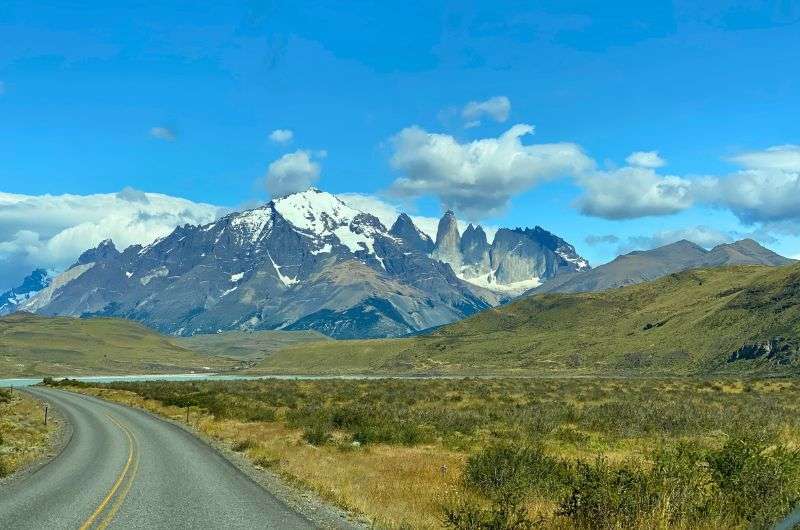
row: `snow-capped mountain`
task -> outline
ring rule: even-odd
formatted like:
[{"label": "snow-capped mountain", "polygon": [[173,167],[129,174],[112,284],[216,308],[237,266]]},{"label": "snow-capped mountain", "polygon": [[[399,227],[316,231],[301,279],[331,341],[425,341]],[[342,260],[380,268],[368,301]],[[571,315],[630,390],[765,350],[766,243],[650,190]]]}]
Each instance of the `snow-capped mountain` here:
[{"label": "snow-capped mountain", "polygon": [[36,269],[31,274],[24,278],[20,285],[5,292],[0,295],[0,315],[12,313],[18,310],[22,304],[41,291],[49,286],[53,277],[57,273],[43,269]]},{"label": "snow-capped mountain", "polygon": [[375,217],[350,207],[332,194],[312,189],[272,201],[261,207],[229,215],[204,226],[185,225],[175,229],[171,234],[144,247],[134,245],[120,252],[110,240],[84,253],[72,267],[54,280],[52,285],[22,304],[22,308],[52,315],[108,315],[134,319],[165,332],[184,335],[234,329],[315,329],[334,337],[375,337],[400,335],[448,323],[502,301],[497,294],[459,279],[449,265],[428,256],[429,242],[406,215],[389,230]]},{"label": "snow-capped mountain", "polygon": [[486,234],[482,227],[470,225],[460,235],[456,215],[451,211],[447,211],[439,222],[435,246],[431,253],[432,257],[451,265],[457,276],[472,284],[498,292],[513,294],[520,294],[558,275],[590,270],[588,262],[577,254],[574,247],[559,237],[537,226],[533,229],[523,228],[512,229],[502,228],[497,231],[492,242],[488,242]]}]

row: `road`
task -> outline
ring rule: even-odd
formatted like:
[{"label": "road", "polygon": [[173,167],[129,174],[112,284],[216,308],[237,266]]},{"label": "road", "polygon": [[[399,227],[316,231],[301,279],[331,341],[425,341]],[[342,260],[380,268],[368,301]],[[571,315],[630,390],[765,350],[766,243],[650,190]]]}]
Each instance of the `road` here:
[{"label": "road", "polygon": [[72,438],[60,455],[37,471],[0,488],[0,529],[103,529],[108,527],[123,529],[257,529],[266,528],[287,529],[314,528],[313,524],[259,486],[218,453],[200,440],[176,426],[138,410],[94,398],[46,388],[30,388],[31,393],[56,405],[73,427]]}]

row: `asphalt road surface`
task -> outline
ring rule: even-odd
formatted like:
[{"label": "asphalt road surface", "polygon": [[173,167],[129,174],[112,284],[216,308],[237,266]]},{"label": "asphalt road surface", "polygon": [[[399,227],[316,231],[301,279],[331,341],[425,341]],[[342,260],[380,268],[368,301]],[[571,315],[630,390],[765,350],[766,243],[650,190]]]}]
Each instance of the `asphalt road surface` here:
[{"label": "asphalt road surface", "polygon": [[92,398],[51,389],[31,388],[29,392],[58,406],[73,427],[73,436],[62,453],[52,461],[35,472],[0,488],[0,529],[101,529],[109,527],[123,529],[287,529],[314,528],[313,524],[292,510],[242,473],[223,457],[200,440],[172,424],[157,419],[142,411]]}]

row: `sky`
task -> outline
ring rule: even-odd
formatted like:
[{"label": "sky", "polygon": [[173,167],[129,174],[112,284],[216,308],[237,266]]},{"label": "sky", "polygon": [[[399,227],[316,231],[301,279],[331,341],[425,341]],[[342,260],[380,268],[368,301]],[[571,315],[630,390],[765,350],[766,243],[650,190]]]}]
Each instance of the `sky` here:
[{"label": "sky", "polygon": [[179,224],[204,222],[233,209],[246,208],[311,185],[357,198],[364,208],[403,210],[432,219],[451,207],[460,219],[492,226],[542,226],[568,240],[595,266],[623,253],[687,238],[705,246],[750,236],[784,255],[800,257],[800,1],[666,2],[530,2],[226,2],[40,2],[31,10],[29,3],[5,0],[0,11],[0,274],[0,289],[15,283],[35,266],[64,268],[83,250],[110,236],[121,246],[156,238]]}]

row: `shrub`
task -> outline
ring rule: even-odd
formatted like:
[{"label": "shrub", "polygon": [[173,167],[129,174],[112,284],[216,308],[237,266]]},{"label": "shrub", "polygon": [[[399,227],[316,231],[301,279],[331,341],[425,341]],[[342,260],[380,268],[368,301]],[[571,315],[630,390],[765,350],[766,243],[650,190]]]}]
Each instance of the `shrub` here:
[{"label": "shrub", "polygon": [[11,401],[12,395],[10,390],[2,389],[0,389],[0,403],[7,403]]},{"label": "shrub", "polygon": [[709,454],[708,463],[721,498],[720,503],[725,511],[750,522],[755,527],[767,527],[791,511],[800,500],[800,454],[795,450],[789,450],[781,446],[771,447],[757,440],[736,437],[728,440],[724,447]]},{"label": "shrub", "polygon": [[520,499],[513,497],[504,497],[494,501],[489,507],[483,507],[473,501],[465,500],[444,507],[445,526],[459,530],[529,530],[535,528],[539,522],[531,519]]},{"label": "shrub", "polygon": [[497,499],[512,496],[520,496],[532,491],[543,494],[552,495],[563,489],[569,480],[570,470],[569,465],[562,461],[546,455],[539,447],[517,446],[509,444],[499,444],[488,448],[470,457],[465,470],[465,480],[467,485],[489,498]]},{"label": "shrub", "polygon": [[318,425],[305,429],[302,436],[305,441],[310,444],[316,446],[321,446],[329,442],[331,438],[331,434],[322,426]]},{"label": "shrub", "polygon": [[11,469],[10,465],[2,455],[0,455],[0,478],[7,476],[11,474]]},{"label": "shrub", "polygon": [[636,526],[654,512],[658,498],[650,478],[643,470],[634,465],[625,466],[617,468],[611,467],[604,459],[599,459],[592,464],[578,461],[571,493],[561,502],[558,514],[570,518],[578,528],[628,528]]}]

